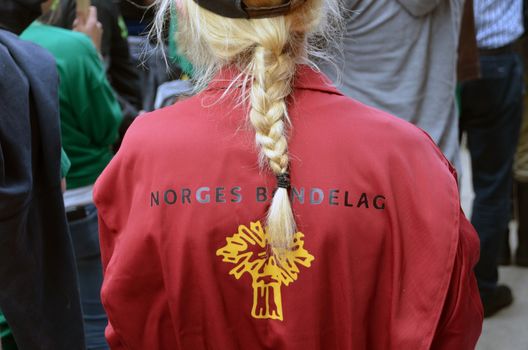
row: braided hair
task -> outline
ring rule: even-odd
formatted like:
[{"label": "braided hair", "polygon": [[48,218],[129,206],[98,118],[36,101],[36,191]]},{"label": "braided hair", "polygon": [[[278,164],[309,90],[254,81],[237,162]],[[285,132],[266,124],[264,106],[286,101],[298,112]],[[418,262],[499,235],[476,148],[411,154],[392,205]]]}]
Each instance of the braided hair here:
[{"label": "braided hair", "polygon": [[[221,68],[228,66],[235,66],[242,72],[243,80],[250,83],[249,94],[250,109],[248,116],[249,121],[255,131],[255,140],[259,151],[261,164],[277,176],[277,187],[267,214],[267,230],[269,237],[269,244],[276,255],[292,247],[296,224],[288,192],[289,180],[288,132],[291,126],[288,110],[287,99],[291,94],[297,64],[315,65],[311,59],[315,57],[319,59],[325,57],[325,51],[321,43],[327,43],[338,37],[335,33],[340,31],[340,9],[337,0],[293,0],[295,10],[285,15],[268,18],[250,19],[238,19],[222,17],[197,5],[193,0],[158,0],[158,10],[155,31],[159,37],[163,35],[163,24],[165,13],[177,5],[180,16],[178,43],[184,53],[193,63],[199,87],[204,87]],[[283,0],[244,0],[245,5],[255,8],[280,5]]]}]

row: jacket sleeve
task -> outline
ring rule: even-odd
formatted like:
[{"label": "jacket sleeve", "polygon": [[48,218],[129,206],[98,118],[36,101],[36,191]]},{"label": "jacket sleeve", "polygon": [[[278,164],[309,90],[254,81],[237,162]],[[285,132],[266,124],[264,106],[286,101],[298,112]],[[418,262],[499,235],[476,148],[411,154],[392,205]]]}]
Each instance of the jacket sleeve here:
[{"label": "jacket sleeve", "polygon": [[4,46],[0,44],[0,61],[2,65],[0,72],[0,204],[0,243],[3,235],[13,233],[14,229],[4,229],[4,223],[9,222],[23,211],[30,201],[33,184],[32,183],[31,153],[32,149],[32,128],[29,115],[23,115],[24,111],[29,110],[28,92],[30,88],[29,83]]},{"label": "jacket sleeve", "polygon": [[104,278],[101,293],[101,298],[109,320],[106,335],[112,349],[162,349],[164,344],[174,344],[176,340],[172,322],[159,250],[161,245],[156,235],[151,234],[155,228],[150,227],[145,216],[130,214],[139,212],[145,206],[142,199],[143,189],[134,179],[142,176],[140,171],[148,160],[143,153],[142,148],[144,136],[141,129],[143,119],[139,118],[133,125],[125,138],[123,147],[113,159],[97,181],[94,190],[94,200],[98,210],[101,253]]},{"label": "jacket sleeve", "polygon": [[441,317],[432,343],[431,350],[468,349],[474,349],[482,330],[483,312],[475,276],[473,269],[479,258],[479,242],[475,230],[465,217],[464,213],[460,211],[460,233],[458,247],[449,287]]},{"label": "jacket sleeve", "polygon": [[[112,233],[110,229],[99,214],[99,233],[102,239],[100,240],[101,246],[101,252],[104,270],[106,270],[106,267],[113,253],[115,242],[112,238],[116,237]],[[105,330],[105,336],[108,343],[111,349],[116,350],[122,350],[126,349],[120,338],[114,329],[112,325],[110,319]]]},{"label": "jacket sleeve", "polygon": [[435,9],[439,5],[441,1],[446,1],[444,0],[397,0],[405,10],[409,12],[412,16],[419,17],[426,15]]}]

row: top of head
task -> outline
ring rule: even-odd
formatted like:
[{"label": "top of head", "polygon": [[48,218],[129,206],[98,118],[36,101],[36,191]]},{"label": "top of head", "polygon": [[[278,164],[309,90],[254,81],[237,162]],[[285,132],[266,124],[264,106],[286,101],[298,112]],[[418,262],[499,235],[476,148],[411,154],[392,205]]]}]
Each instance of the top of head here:
[{"label": "top of head", "polygon": [[249,19],[274,17],[286,15],[306,1],[307,0],[301,0],[297,1],[293,0],[281,0],[278,4],[259,6],[248,4],[248,3],[256,1],[245,0],[194,0],[198,5],[212,12],[224,17],[233,18],[242,18]]}]

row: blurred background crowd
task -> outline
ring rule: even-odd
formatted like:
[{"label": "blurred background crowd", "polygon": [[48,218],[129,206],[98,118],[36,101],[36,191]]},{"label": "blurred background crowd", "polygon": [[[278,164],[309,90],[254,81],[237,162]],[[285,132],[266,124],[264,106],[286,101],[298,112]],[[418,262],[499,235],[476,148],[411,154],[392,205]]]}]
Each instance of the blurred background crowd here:
[{"label": "blurred background crowd", "polygon": [[[174,103],[194,93],[192,62],[177,50],[177,12],[166,18],[166,29],[161,44],[148,34],[156,14],[154,0],[48,0],[2,0],[0,6],[0,88],[0,146],[20,144],[19,131],[51,128],[41,116],[53,113],[53,107],[44,101],[53,99],[58,74],[60,82],[55,93],[60,112],[60,134],[49,132],[39,138],[42,150],[29,149],[3,156],[7,164],[14,158],[30,163],[4,171],[6,179],[0,187],[0,310],[0,332],[3,349],[108,349],[103,333],[108,319],[99,299],[102,277],[98,238],[97,210],[93,204],[93,186],[97,178],[118,150],[127,129],[137,116]],[[474,199],[471,208],[471,220],[481,239],[481,257],[475,271],[486,317],[492,317],[501,310],[528,297],[528,290],[513,290],[500,280],[498,264],[528,268],[528,114],[524,108],[526,79],[523,70],[528,54],[528,43],[525,38],[528,1],[517,0],[345,0],[346,18],[342,36],[333,49],[333,63],[322,61],[321,68],[346,95],[400,117],[424,129],[440,147],[461,176],[469,176],[460,159],[461,147],[469,152]],[[53,190],[46,184],[55,164],[60,166],[63,194],[51,201],[48,196],[34,194]],[[9,108],[34,116],[32,125],[13,126],[3,120]],[[58,146],[62,139],[62,155],[34,160],[31,154]],[[14,91],[10,82],[16,71],[28,82],[25,90]],[[43,63],[50,58],[27,45],[36,44],[52,56],[56,71],[48,74],[50,67]],[[73,254],[68,244],[60,232],[71,236]],[[19,68],[11,67],[7,63],[13,56]],[[35,53],[30,55],[19,53],[17,47]],[[13,190],[25,187],[24,196]],[[512,221],[516,223],[511,233],[509,228]],[[26,174],[28,181],[17,181]]]}]

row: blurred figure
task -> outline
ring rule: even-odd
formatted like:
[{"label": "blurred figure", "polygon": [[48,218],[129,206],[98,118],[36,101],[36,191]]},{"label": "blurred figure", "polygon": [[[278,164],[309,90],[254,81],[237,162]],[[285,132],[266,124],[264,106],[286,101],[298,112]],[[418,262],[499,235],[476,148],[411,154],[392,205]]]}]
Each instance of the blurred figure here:
[{"label": "blurred figure", "polygon": [[[513,260],[509,243],[509,230],[503,240],[503,246],[501,262],[507,265],[513,262],[518,266],[524,267],[528,267],[528,111],[525,110],[524,113],[519,145],[518,146],[514,164],[514,176],[515,180],[514,189],[514,199],[516,203],[517,235],[517,247]],[[525,96],[524,103],[528,102],[528,100]]]},{"label": "blurred figure", "polygon": [[155,8],[152,6],[155,0],[128,0],[124,1],[120,1],[120,8],[130,35],[133,36],[142,36],[146,35],[154,19],[155,13]]},{"label": "blurred figure", "polygon": [[[42,0],[1,0],[0,5],[0,139],[0,306],[10,324],[16,342],[20,350],[61,350],[84,349],[84,341],[75,264],[63,205],[60,170],[61,158],[58,94],[58,77],[53,57],[43,49],[33,44],[19,40],[17,36],[41,13]],[[10,348],[15,346],[11,341]]]},{"label": "blurred figure", "polygon": [[506,286],[498,284],[498,256],[502,238],[507,229],[511,216],[511,198],[513,158],[517,144],[522,112],[522,65],[519,55],[514,52],[513,44],[523,34],[522,11],[522,0],[474,0],[474,10],[481,69],[481,78],[461,84],[461,130],[467,132],[469,152],[471,156],[475,197],[473,204],[472,222],[480,236],[481,242],[481,251],[480,260],[475,269],[484,308],[485,316],[490,316],[513,302],[511,290]]},{"label": "blurred figure", "polygon": [[118,128],[122,119],[121,111],[115,95],[107,80],[103,64],[97,51],[100,47],[102,27],[98,21],[96,7],[91,7],[89,18],[85,21],[80,19],[76,21],[75,29],[84,33],[79,33],[38,22],[31,25],[22,35],[24,39],[32,41],[47,49],[55,56],[61,80],[59,92],[61,113],[61,123],[64,148],[71,161],[71,169],[67,177],[67,190],[64,196],[66,210],[76,256],[81,290],[81,300],[84,314],[86,338],[87,349],[108,349],[104,336],[104,331],[107,321],[106,315],[100,301],[100,289],[102,281],[101,259],[99,249],[97,210],[93,204],[92,193],[94,182],[113,156],[111,148],[118,136]]},{"label": "blurred figure", "polygon": [[[517,229],[517,247],[513,259],[511,249],[509,243],[509,230],[503,240],[503,244],[502,255],[500,260],[503,265],[508,265],[513,262],[516,266],[528,267],[528,111],[524,110],[520,139],[515,158],[514,167],[514,176],[515,180],[514,189],[514,196],[516,211],[516,219],[518,224]],[[524,101],[525,105],[528,101],[525,95]]]},{"label": "blurred figure", "polygon": [[[524,267],[528,267],[528,107],[528,96],[525,92],[523,100],[523,118],[519,142],[516,153],[514,163],[514,188],[515,214],[518,225],[517,230],[517,249],[512,259],[509,242],[509,231],[503,239],[503,246],[501,250],[501,254],[500,263],[508,265],[513,262],[518,266]],[[521,41],[521,49],[524,68],[528,63],[528,40],[525,34]],[[523,1],[524,27],[528,28],[528,1]],[[524,83],[525,89],[528,82],[527,70],[524,70]]]},{"label": "blurred figure", "polygon": [[[155,14],[154,0],[129,0],[127,1],[121,1],[121,9],[130,32],[129,41],[132,59],[140,69],[140,83],[143,99],[143,110],[150,111],[154,110],[158,88],[166,82],[181,77],[181,70],[178,66],[172,62],[170,52],[170,44],[167,46],[167,39],[171,40],[168,34],[162,43],[154,43],[149,36],[149,30],[151,29]],[[168,16],[166,23],[168,27],[170,22]]]},{"label": "blurred figure", "polygon": [[346,31],[342,44],[342,56],[337,65],[337,72],[334,66],[326,65],[325,71],[345,94],[362,102],[389,112],[418,126],[427,132],[440,147],[448,159],[458,167],[459,160],[458,119],[455,96],[456,86],[456,65],[459,30],[464,0],[345,0],[345,6],[349,11],[347,16]]}]

